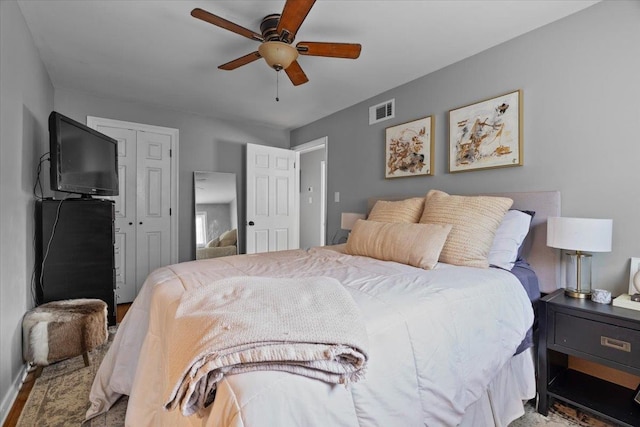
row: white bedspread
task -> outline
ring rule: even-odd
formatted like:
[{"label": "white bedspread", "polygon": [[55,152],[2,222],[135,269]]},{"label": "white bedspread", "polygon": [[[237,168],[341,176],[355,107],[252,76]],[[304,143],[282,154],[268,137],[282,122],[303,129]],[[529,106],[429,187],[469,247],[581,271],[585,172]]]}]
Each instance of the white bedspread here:
[{"label": "white bedspread", "polygon": [[[521,285],[513,275],[503,270],[456,267],[440,264],[435,270],[425,271],[401,264],[345,255],[330,249],[315,248],[308,251],[298,250],[255,255],[245,255],[182,263],[157,270],[150,275],[120,327],[114,341],[97,374],[90,396],[92,404],[87,416],[105,411],[123,394],[130,394],[126,425],[131,426],[339,426],[453,426],[459,423],[467,407],[477,400],[500,369],[511,357],[533,321],[531,304]],[[166,342],[162,336],[171,326],[180,297],[186,289],[193,289],[221,278],[241,275],[284,277],[328,276],[339,280],[351,294],[362,312],[369,337],[369,362],[365,379],[347,388],[296,375],[273,371],[250,372],[226,377],[219,384],[215,401],[204,418],[184,417],[177,411],[166,411],[163,407],[166,398],[162,391],[167,389]]]}]

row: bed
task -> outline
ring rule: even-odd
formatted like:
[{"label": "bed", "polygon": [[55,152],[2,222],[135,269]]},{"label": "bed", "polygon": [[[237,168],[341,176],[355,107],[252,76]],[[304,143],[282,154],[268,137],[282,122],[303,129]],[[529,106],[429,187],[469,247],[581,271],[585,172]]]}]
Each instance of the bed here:
[{"label": "bed", "polygon": [[[526,289],[513,273],[500,268],[478,268],[438,262],[435,268],[426,270],[402,263],[348,254],[344,245],[339,246],[238,256],[181,263],[156,270],[148,278],[119,328],[113,343],[97,373],[91,392],[88,418],[106,411],[122,395],[129,395],[126,424],[132,426],[328,426],[422,425],[503,426],[523,414],[523,401],[535,397],[535,366],[531,349],[531,328],[534,322],[533,304],[539,295]],[[346,386],[279,371],[255,371],[225,376],[218,384],[214,401],[198,414],[183,416],[180,410],[166,410],[167,393],[174,385],[167,379],[170,368],[167,344],[182,299],[190,292],[235,276],[307,279],[326,276],[340,282],[358,305],[368,336],[368,362],[364,379]],[[513,199],[512,209],[535,211],[528,236],[521,248],[521,255],[533,268],[540,291],[548,292],[555,290],[559,275],[559,254],[546,247],[546,217],[560,214],[560,196],[558,192],[532,192],[491,195]]]}]

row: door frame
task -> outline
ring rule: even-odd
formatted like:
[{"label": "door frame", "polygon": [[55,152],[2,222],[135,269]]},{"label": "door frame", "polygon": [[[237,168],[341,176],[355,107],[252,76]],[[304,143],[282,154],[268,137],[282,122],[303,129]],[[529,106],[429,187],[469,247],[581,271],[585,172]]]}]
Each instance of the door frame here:
[{"label": "door frame", "polygon": [[171,187],[170,192],[171,197],[170,206],[171,211],[170,222],[171,227],[170,234],[170,262],[173,264],[178,262],[178,252],[179,246],[178,235],[179,215],[178,202],[179,176],[178,172],[179,136],[179,130],[177,129],[124,121],[98,117],[94,116],[87,116],[87,126],[93,129],[100,125],[114,127],[127,128],[131,130],[168,134],[171,136],[171,147],[170,170]]},{"label": "door frame", "polygon": [[[321,227],[322,245],[326,244],[327,238],[326,234],[327,228],[327,188],[328,184],[327,180],[328,154],[328,137],[325,136],[290,148],[291,150],[296,152],[296,160],[299,166],[300,164],[300,155],[309,152],[321,149],[325,149],[325,154],[323,162],[321,166]],[[298,228],[300,225],[300,179],[301,167],[298,167],[296,178],[296,193],[298,196],[296,210],[297,208]]]}]

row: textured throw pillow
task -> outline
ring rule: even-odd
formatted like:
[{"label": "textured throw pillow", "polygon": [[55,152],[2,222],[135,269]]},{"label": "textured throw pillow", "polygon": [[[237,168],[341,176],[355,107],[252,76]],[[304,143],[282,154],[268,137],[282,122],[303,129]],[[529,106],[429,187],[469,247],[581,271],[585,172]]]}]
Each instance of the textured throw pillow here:
[{"label": "textured throw pillow", "polygon": [[425,204],[420,223],[441,224],[449,224],[453,226],[438,260],[449,264],[484,268],[488,268],[489,264],[487,257],[493,241],[495,232],[507,211],[514,202],[508,198],[484,196],[466,196],[450,195],[444,192],[432,189],[425,197]]},{"label": "textured throw pillow", "polygon": [[369,215],[367,220],[374,221],[392,223],[417,223],[421,216],[424,204],[424,198],[419,197],[396,201],[388,201],[380,200],[376,202]]},{"label": "textured throw pillow", "polygon": [[447,237],[451,229],[451,225],[445,224],[422,224],[400,223],[388,223],[364,220],[358,220],[351,232],[345,248],[345,253],[353,255],[359,255],[387,261],[393,261],[425,269],[432,269],[436,264]]},{"label": "textured throw pillow", "polygon": [[518,210],[509,210],[505,215],[496,232],[488,257],[489,264],[495,266],[508,270],[512,269],[518,257],[519,250],[523,242],[529,231],[532,218],[532,215]]}]

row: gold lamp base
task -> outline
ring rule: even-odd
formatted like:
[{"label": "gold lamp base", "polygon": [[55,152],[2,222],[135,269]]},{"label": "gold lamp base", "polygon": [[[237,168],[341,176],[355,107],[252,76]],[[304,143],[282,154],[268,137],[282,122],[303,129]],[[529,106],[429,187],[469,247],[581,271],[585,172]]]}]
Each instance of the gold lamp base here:
[{"label": "gold lamp base", "polygon": [[[591,297],[591,255],[583,253],[582,251],[575,251],[575,253],[566,253],[567,259],[567,287],[565,290],[565,295],[575,298],[586,299]],[[568,287],[570,283],[572,286]]]},{"label": "gold lamp base", "polygon": [[591,297],[591,292],[585,292],[572,289],[565,289],[565,295],[571,297],[575,298],[586,299]]}]

